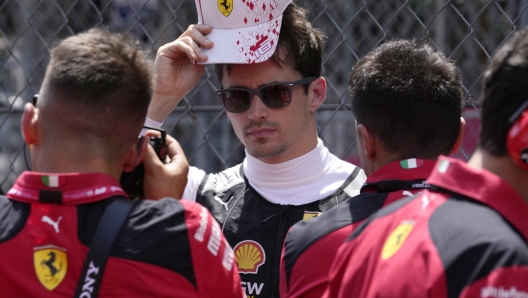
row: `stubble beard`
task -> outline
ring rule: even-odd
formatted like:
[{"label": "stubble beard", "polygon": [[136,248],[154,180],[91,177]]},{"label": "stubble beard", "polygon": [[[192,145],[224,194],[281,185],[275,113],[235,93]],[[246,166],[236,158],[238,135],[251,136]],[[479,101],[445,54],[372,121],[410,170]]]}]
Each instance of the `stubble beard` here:
[{"label": "stubble beard", "polygon": [[[250,143],[246,141],[246,149],[248,153],[252,156],[256,158],[270,158],[279,156],[284,153],[288,149],[288,145],[283,142],[278,142],[271,140],[267,138],[259,138]],[[274,128],[278,134],[280,131],[280,125],[275,122],[264,121],[260,123],[252,122],[244,127],[244,135],[248,131],[255,127],[259,128],[261,127]]]},{"label": "stubble beard", "polygon": [[259,138],[261,139],[257,139],[257,145],[250,147],[245,147],[250,155],[256,158],[270,158],[279,156],[287,150],[288,146],[285,144],[273,144],[264,138]]}]

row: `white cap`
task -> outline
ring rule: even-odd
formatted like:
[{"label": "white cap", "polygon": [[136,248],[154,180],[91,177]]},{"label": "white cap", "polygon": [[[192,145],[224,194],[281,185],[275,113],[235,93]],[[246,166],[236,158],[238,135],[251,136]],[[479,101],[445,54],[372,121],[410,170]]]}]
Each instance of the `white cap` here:
[{"label": "white cap", "polygon": [[195,0],[198,12],[198,23],[209,25],[214,29],[206,37],[215,43],[212,49],[201,49],[208,57],[206,64],[247,64],[263,62],[269,59],[275,51],[278,42],[283,12],[292,0]]}]

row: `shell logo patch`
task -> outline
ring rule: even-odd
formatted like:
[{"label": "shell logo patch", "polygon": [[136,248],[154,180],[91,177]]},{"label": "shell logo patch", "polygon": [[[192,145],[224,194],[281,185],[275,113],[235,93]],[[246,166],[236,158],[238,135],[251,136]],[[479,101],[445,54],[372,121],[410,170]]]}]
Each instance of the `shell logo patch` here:
[{"label": "shell logo patch", "polygon": [[315,217],[321,216],[322,212],[314,211],[304,211],[303,218],[303,220],[309,220]]},{"label": "shell logo patch", "polygon": [[235,255],[235,259],[239,272],[239,273],[250,274],[257,274],[258,269],[261,265],[265,263],[265,253],[261,245],[254,241],[250,240],[246,240],[237,244],[234,249]]},{"label": "shell logo patch", "polygon": [[233,0],[217,0],[217,5],[219,9],[220,12],[226,17],[228,17],[231,13],[233,9]]},{"label": "shell logo patch", "polygon": [[389,236],[386,241],[383,247],[381,257],[384,261],[385,260],[393,256],[401,247],[405,241],[407,237],[412,230],[414,226],[414,221],[407,221],[401,223]]},{"label": "shell logo patch", "polygon": [[37,277],[43,286],[50,291],[56,288],[63,280],[66,274],[68,266],[66,249],[51,245],[36,247],[34,249],[34,266]]}]

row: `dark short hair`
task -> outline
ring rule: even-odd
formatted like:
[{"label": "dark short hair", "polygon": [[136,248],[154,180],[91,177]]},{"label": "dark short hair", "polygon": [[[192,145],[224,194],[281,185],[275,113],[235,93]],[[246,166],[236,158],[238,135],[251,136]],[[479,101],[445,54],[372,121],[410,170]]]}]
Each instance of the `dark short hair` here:
[{"label": "dark short hair", "polygon": [[[291,2],[284,11],[279,37],[278,44],[272,59],[287,63],[304,77],[317,77],[321,76],[322,70],[322,49],[324,45],[324,36],[322,32],[312,26],[306,16],[306,10]],[[215,71],[220,84],[224,75],[224,69],[229,75],[231,64],[215,64]],[[279,56],[279,47],[283,50],[286,55],[285,61],[282,61]]]},{"label": "dark short hair", "polygon": [[462,82],[460,72],[454,63],[428,43],[420,40],[406,40],[400,39],[387,42],[372,50],[353,67],[349,83],[349,89],[352,101],[352,110],[358,124],[362,124],[379,139],[385,149],[398,155],[399,159],[412,158],[436,159],[439,154],[448,155],[455,144],[459,133],[462,102]]},{"label": "dark short hair", "polygon": [[129,35],[118,34],[95,28],[65,39],[50,52],[50,62],[46,71],[45,88],[52,95],[46,100],[63,112],[58,119],[47,119],[47,126],[51,129],[60,129],[67,132],[85,134],[105,140],[110,149],[114,149],[117,155],[121,153],[136,140],[145,119],[153,88],[152,83],[152,63],[141,49],[139,41]]},{"label": "dark short hair", "polygon": [[496,53],[492,59],[489,67],[484,76],[484,85],[481,128],[480,139],[480,147],[495,156],[502,156],[507,154],[506,140],[509,129],[511,125],[507,120],[528,98],[528,89],[526,86],[528,79],[528,29],[526,28],[515,33]]}]

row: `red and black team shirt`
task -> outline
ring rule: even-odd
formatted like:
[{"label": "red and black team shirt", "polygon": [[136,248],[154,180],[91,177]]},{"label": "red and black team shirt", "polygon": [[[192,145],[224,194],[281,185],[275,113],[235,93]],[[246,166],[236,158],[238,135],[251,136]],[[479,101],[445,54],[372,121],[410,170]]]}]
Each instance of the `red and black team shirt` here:
[{"label": "red and black team shirt", "polygon": [[528,297],[528,205],[512,187],[495,175],[487,171],[473,169],[461,161],[442,156],[427,181],[432,187],[413,199],[401,200],[377,212],[355,231],[349,240],[340,247],[330,272],[328,288],[324,297]]},{"label": "red and black team shirt", "polygon": [[326,289],[328,273],[333,260],[338,248],[362,221],[384,206],[402,198],[413,195],[428,186],[425,182],[435,165],[435,160],[409,159],[391,163],[381,168],[369,176],[360,194],[310,220],[297,223],[290,230],[286,238],[283,249],[280,268],[280,291],[281,297],[309,297],[320,298]]},{"label": "red and black team shirt", "polygon": [[[75,291],[88,248],[97,226],[106,208],[115,196],[126,196],[117,181],[109,176],[95,173],[83,174],[48,174],[24,172],[6,197],[0,195],[0,297],[71,297]],[[219,226],[206,209],[198,204],[168,198],[158,201],[137,201],[119,233],[107,263],[99,295],[105,297],[243,297],[239,275],[233,263],[233,252],[221,234]]]}]

